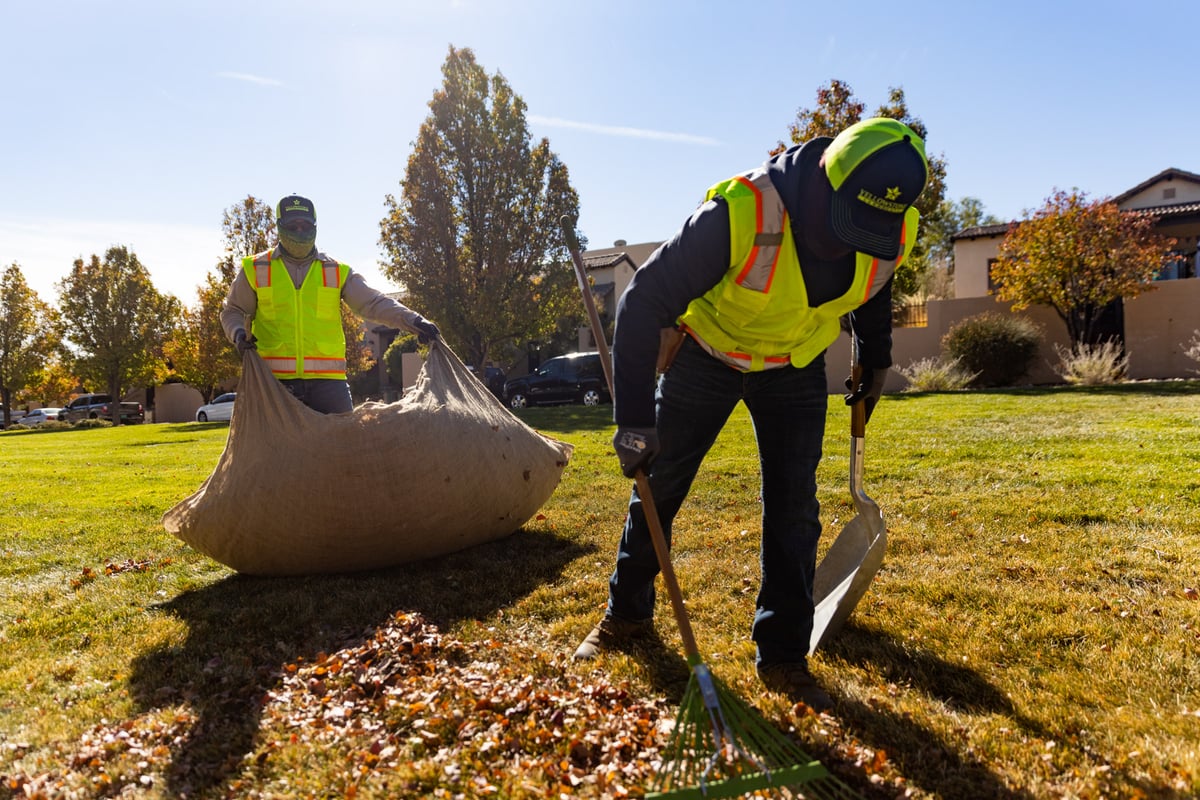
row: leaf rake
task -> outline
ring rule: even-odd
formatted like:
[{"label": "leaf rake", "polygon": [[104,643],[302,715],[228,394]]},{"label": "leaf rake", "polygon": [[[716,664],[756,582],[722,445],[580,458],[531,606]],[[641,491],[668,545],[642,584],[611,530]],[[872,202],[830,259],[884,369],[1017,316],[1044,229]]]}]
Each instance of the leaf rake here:
[{"label": "leaf rake", "polygon": [[[775,796],[836,800],[861,797],[719,681],[702,660],[679,587],[647,477],[640,469],[635,475],[635,482],[691,673],[659,772],[645,798],[727,798],[770,789]],[[570,251],[610,393],[614,397],[611,358],[582,260],[572,217],[564,216],[559,220]]]}]

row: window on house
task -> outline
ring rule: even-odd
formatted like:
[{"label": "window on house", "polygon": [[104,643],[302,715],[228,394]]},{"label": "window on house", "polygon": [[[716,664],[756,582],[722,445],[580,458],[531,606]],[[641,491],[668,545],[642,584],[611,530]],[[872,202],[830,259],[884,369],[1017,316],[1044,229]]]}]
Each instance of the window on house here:
[{"label": "window on house", "polygon": [[1164,188],[1163,193],[1163,199],[1174,199],[1176,196],[1176,188],[1171,187],[1169,188]]},{"label": "window on house", "polygon": [[998,263],[999,259],[995,258],[989,258],[987,262],[987,286],[988,294],[993,294],[998,288],[998,284],[994,276],[994,266]]}]

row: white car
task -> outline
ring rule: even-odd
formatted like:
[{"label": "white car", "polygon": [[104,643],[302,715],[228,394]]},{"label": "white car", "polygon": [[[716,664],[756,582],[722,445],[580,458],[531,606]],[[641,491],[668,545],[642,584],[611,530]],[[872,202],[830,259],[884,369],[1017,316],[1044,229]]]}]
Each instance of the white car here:
[{"label": "white car", "polygon": [[20,418],[15,424],[25,427],[36,427],[47,421],[59,421],[59,415],[63,410],[62,408],[54,407],[48,408],[41,408],[30,411]]},{"label": "white car", "polygon": [[218,396],[210,403],[203,405],[196,411],[196,422],[223,421],[231,420],[236,393],[230,392]]}]

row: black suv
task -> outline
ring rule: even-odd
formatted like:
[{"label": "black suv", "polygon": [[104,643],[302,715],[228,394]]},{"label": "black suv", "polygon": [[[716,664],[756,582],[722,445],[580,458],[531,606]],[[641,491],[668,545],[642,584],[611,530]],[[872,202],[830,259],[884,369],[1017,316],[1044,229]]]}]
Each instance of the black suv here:
[{"label": "black suv", "polygon": [[576,402],[592,406],[611,401],[598,352],[568,354],[549,359],[529,375],[507,381],[504,386],[504,399],[511,408],[517,409],[540,404],[571,403]]}]

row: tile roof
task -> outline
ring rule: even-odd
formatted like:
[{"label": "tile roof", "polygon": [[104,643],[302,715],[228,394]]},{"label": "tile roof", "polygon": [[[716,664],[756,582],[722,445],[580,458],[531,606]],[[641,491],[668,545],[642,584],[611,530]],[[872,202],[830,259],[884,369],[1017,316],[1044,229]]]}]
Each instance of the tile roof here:
[{"label": "tile roof", "polygon": [[589,256],[586,252],[582,254],[582,258],[585,268],[590,269],[596,269],[610,267],[617,265],[623,260],[629,260],[632,266],[636,266],[624,251],[595,254]]},{"label": "tile roof", "polygon": [[[1140,216],[1153,216],[1161,219],[1195,215],[1200,215],[1200,201],[1143,208],[1122,210],[1122,213]],[[993,225],[971,227],[958,232],[951,236],[951,241],[1005,235],[1011,226],[1021,222],[1016,222]]]}]

